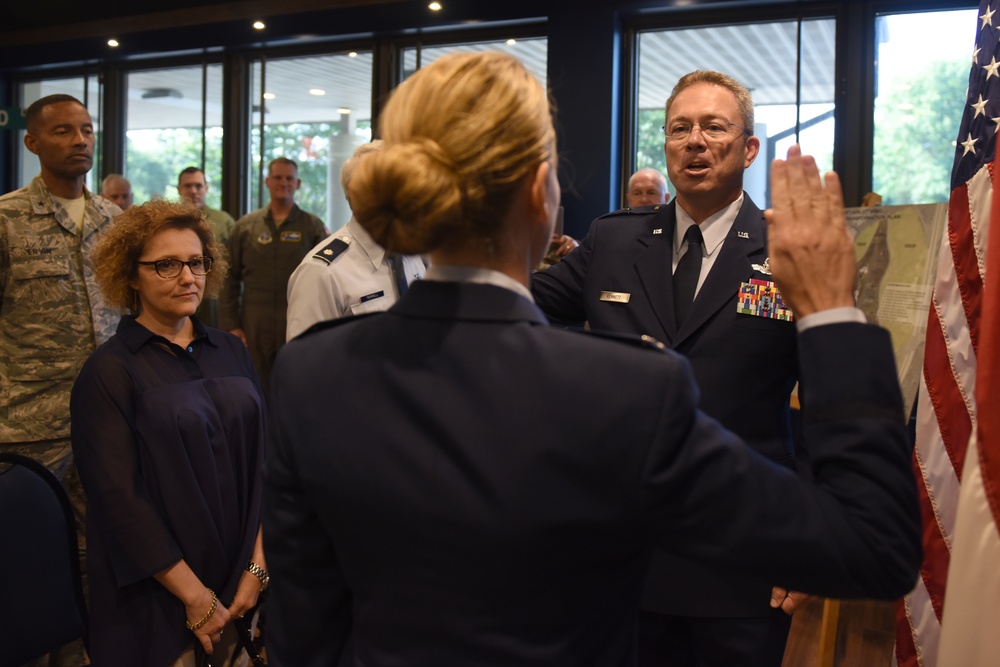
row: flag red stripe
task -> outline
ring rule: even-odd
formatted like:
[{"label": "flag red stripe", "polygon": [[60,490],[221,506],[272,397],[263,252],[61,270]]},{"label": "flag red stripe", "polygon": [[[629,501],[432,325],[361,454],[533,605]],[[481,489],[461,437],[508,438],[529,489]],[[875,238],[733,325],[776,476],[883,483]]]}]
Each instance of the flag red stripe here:
[{"label": "flag red stripe", "polygon": [[896,659],[898,667],[918,667],[917,653],[909,620],[906,614],[904,601],[900,600],[896,607],[896,632],[895,649]]},{"label": "flag red stripe", "polygon": [[979,271],[978,259],[976,255],[967,183],[953,189],[949,205],[948,224],[949,243],[961,294],[962,302],[968,324],[974,353],[978,354],[979,321],[982,304],[982,278]]},{"label": "flag red stripe", "polygon": [[[1000,252],[1000,243],[995,238],[993,243],[987,245],[985,298],[983,304],[982,331],[985,343],[978,358],[977,388],[978,448],[984,489],[993,515],[995,527],[1000,531],[1000,343]],[[990,221],[1000,224],[1000,189],[997,171],[991,173],[993,184],[993,201]]]},{"label": "flag red stripe", "polygon": [[929,311],[924,358],[924,377],[930,399],[933,405],[941,436],[957,477],[960,479],[972,426],[970,417],[953,372],[937,309],[932,307]]}]

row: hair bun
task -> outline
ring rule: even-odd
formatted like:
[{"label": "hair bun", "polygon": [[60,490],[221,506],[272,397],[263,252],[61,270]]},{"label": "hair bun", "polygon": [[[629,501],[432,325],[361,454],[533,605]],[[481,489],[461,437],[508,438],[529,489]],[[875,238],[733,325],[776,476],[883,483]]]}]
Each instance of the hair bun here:
[{"label": "hair bun", "polygon": [[427,137],[415,137],[408,141],[386,145],[383,150],[369,155],[359,164],[351,178],[350,189],[354,215],[378,243],[388,250],[408,254],[423,254],[438,248],[462,218],[463,209],[462,187],[455,166],[438,144]]}]

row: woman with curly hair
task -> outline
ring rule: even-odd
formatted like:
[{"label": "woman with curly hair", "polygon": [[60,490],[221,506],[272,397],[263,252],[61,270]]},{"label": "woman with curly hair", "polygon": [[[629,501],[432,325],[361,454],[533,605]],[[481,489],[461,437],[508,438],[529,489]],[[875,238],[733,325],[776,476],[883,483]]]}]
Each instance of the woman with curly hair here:
[{"label": "woman with curly hair", "polygon": [[265,402],[246,347],[233,335],[204,326],[194,314],[202,299],[218,293],[227,267],[224,253],[197,208],[156,200],[123,213],[93,252],[95,279],[111,303],[132,313],[122,318],[116,334],[90,357],[73,388],[71,403],[73,450],[88,499],[88,563],[91,614],[90,653],[95,665],[194,665],[197,653],[233,655],[238,636],[230,620],[253,608],[267,581],[260,527]]}]

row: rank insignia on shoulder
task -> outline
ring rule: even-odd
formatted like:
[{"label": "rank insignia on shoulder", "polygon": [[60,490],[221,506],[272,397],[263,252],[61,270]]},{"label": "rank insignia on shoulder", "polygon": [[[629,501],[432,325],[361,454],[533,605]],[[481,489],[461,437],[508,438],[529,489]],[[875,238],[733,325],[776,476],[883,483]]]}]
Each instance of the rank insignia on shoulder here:
[{"label": "rank insignia on shoulder", "polygon": [[791,322],[795,321],[792,312],[784,303],[781,295],[774,282],[765,280],[752,279],[748,282],[743,282],[740,287],[737,308],[737,313]]},{"label": "rank insignia on shoulder", "polygon": [[628,207],[625,207],[606,213],[598,218],[600,219],[620,217],[624,216],[633,215],[639,212],[634,209]]},{"label": "rank insignia on shoulder", "polygon": [[647,347],[660,350],[665,350],[666,346],[660,341],[654,337],[644,334],[641,337],[642,343]]},{"label": "rank insignia on shoulder", "polygon": [[348,248],[347,236],[343,239],[339,238],[335,238],[331,240],[318,251],[313,254],[313,257],[324,262],[328,265]]}]

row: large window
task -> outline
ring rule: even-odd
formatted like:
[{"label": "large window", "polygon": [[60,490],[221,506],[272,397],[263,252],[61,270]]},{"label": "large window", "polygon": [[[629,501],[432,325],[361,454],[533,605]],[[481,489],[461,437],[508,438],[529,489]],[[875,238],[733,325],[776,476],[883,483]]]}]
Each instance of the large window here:
[{"label": "large window", "polygon": [[221,200],[222,136],[222,65],[213,64],[165,69],[135,71],[128,74],[127,139],[125,176],[131,181],[135,203],[142,203],[156,196],[178,200],[177,181],[179,172],[190,165],[204,169],[209,185],[207,205],[219,209]]},{"label": "large window", "polygon": [[[876,94],[874,114],[873,190],[882,195],[884,204],[914,204],[948,202],[957,135],[963,112],[978,21],[978,10],[971,9],[923,13],[884,15],[876,17]],[[934,47],[929,48],[927,36],[934,35]]]},{"label": "large window", "polygon": [[[87,108],[94,124],[95,136],[95,152],[93,166],[85,181],[87,187],[91,190],[99,189],[99,179],[101,172],[100,135],[102,122],[101,105],[101,87],[97,76],[81,76],[79,77],[48,79],[28,82],[21,84],[20,98],[25,109],[32,103],[40,98],[55,94],[69,94],[81,101]],[[19,130],[17,146],[20,150],[20,156],[18,174],[18,185],[23,188],[40,172],[38,158],[24,147],[23,142],[25,131]]]},{"label": "large window", "polygon": [[268,205],[269,197],[260,177],[266,175],[268,163],[279,156],[296,161],[302,185],[295,202],[303,209],[319,216],[332,232],[350,220],[350,212],[339,181],[341,167],[357,146],[371,140],[372,53],[352,52],[337,55],[257,61],[253,66],[253,99],[250,167],[251,181],[249,209]]},{"label": "large window", "polygon": [[786,21],[652,31],[640,33],[639,41],[635,168],[651,167],[666,172],[661,128],[665,121],[665,103],[675,83],[686,73],[700,69],[716,70],[732,76],[750,89],[755,105],[755,135],[761,139],[761,153],[746,174],[744,187],[758,206],[768,206],[767,165],[774,156],[783,154],[792,143],[799,142],[805,151],[816,157],[822,170],[831,169],[834,143],[834,106],[835,20],[825,19]]}]

